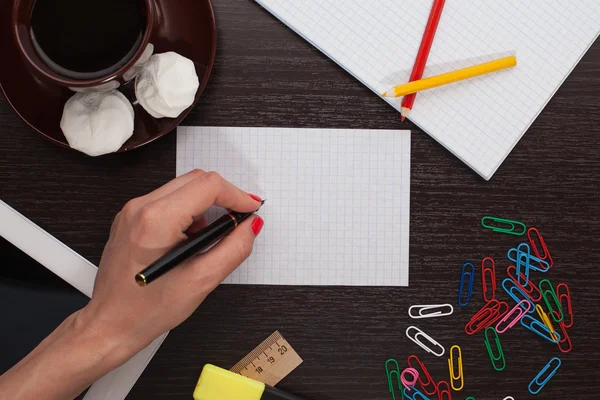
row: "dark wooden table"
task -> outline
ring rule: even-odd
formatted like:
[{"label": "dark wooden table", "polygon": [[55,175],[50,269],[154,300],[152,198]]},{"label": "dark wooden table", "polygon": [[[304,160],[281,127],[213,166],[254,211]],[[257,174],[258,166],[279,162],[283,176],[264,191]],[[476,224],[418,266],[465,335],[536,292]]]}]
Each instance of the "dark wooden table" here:
[{"label": "dark wooden table", "polygon": [[[311,399],[389,399],[383,363],[391,356],[403,363],[412,353],[424,360],[435,380],[448,379],[447,356],[437,357],[425,353],[406,338],[404,330],[415,323],[445,345],[459,344],[463,349],[465,388],[453,398],[502,399],[510,394],[516,399],[534,398],[526,392],[528,383],[552,356],[560,356],[564,365],[538,397],[545,399],[599,399],[600,321],[598,317],[600,270],[600,41],[588,52],[489,183],[485,181],[409,122],[403,126],[394,110],[252,1],[214,0],[219,29],[218,53],[215,68],[206,92],[184,123],[188,125],[362,128],[412,128],[410,283],[409,288],[345,287],[222,286],[215,291],[190,319],[171,333],[130,394],[129,399],[190,399],[202,366],[208,362],[229,368],[275,329],[279,329],[304,359],[304,363],[278,386]],[[175,176],[175,133],[130,153],[91,158],[53,146],[27,127],[2,99],[0,103],[0,197],[91,261],[98,264],[112,218],[128,199],[144,194]],[[505,275],[507,249],[519,243],[519,238],[483,230],[478,221],[486,214],[518,219],[541,229],[557,266],[546,276],[555,282],[568,282],[574,302],[575,324],[570,331],[574,351],[561,355],[556,346],[519,327],[501,337],[508,365],[504,373],[492,370],[481,335],[465,336],[464,323],[482,304],[479,279],[471,305],[457,308],[451,317],[416,321],[406,317],[409,304],[456,302],[460,268],[467,259],[477,264],[487,255],[497,259],[499,277]]]}]

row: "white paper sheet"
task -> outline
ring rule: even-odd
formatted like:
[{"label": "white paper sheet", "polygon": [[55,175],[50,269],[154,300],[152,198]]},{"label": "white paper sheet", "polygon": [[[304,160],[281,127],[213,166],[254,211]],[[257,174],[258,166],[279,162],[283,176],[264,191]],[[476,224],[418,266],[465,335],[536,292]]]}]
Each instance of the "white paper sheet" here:
[{"label": "white paper sheet", "polygon": [[[518,67],[418,94],[410,119],[483,177],[489,180],[600,33],[600,0],[510,0],[494,1],[446,0],[445,5],[423,77],[431,76],[491,60],[506,52],[517,53]],[[255,0],[266,9],[378,94],[408,81],[433,1],[421,0]],[[399,111],[400,100],[385,99]]]},{"label": "white paper sheet", "polygon": [[[260,212],[265,224],[251,257],[228,278],[225,282],[242,284],[408,286],[408,274],[410,175],[410,131],[383,130],[250,128],[179,127],[177,139],[177,176],[194,169],[213,170],[245,190],[267,199]],[[209,220],[215,218],[217,210],[211,210]]]}]

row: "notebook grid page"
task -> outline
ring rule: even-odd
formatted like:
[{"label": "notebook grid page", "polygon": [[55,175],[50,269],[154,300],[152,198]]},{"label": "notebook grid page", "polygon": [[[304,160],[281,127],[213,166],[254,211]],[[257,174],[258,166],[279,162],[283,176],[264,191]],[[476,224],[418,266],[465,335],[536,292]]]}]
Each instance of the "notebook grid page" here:
[{"label": "notebook grid page", "polygon": [[[483,2],[468,0],[447,0],[445,5],[424,75],[431,76],[495,59],[508,53],[517,55],[518,67],[420,93],[409,118],[487,180],[491,177],[558,88],[600,33],[600,0],[510,0]],[[264,7],[378,94],[408,80],[433,1],[410,0],[256,0]],[[385,99],[399,111],[401,99]]]},{"label": "notebook grid page", "polygon": [[[265,226],[255,244],[253,254],[224,282],[242,284],[408,286],[410,175],[410,131],[380,130],[193,127],[179,127],[177,131],[177,176],[196,168],[217,171],[225,178],[247,191],[267,200],[260,212],[265,221]],[[212,221],[225,211],[213,207],[207,214],[207,220]]]}]

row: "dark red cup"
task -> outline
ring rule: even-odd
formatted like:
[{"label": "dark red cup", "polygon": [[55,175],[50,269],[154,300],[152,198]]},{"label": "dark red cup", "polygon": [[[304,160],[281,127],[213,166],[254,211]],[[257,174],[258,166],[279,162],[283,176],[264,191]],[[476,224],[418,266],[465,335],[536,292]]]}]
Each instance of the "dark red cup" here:
[{"label": "dark red cup", "polygon": [[62,74],[55,69],[51,68],[37,50],[31,35],[31,15],[36,0],[14,0],[12,12],[11,29],[18,48],[25,59],[26,63],[39,78],[53,84],[74,89],[97,88],[103,88],[112,89],[126,83],[130,79],[125,79],[126,73],[133,67],[143,54],[150,41],[155,24],[156,7],[153,0],[145,0],[141,2],[145,8],[141,10],[146,17],[146,23],[142,39],[133,55],[129,54],[125,62],[117,68],[113,68],[105,74],[89,78],[85,77],[74,77],[67,74]]}]

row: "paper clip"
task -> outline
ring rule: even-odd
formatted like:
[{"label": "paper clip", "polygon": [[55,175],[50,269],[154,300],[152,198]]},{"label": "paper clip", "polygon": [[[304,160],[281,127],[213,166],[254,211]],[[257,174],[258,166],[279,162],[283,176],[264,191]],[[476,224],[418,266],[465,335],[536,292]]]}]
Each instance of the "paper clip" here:
[{"label": "paper clip", "polygon": [[[553,264],[553,260],[547,248],[545,241],[540,233],[537,228],[532,227],[527,230],[527,235],[532,249],[537,258],[547,261],[549,264],[549,268],[552,268]],[[536,243],[536,236],[538,242],[539,242],[543,251],[543,254],[540,254],[539,250]]]},{"label": "paper clip", "polygon": [[533,313],[535,310],[535,306],[533,302],[529,296],[525,292],[519,288],[511,278],[505,278],[502,283],[502,287],[507,293],[515,302],[519,303],[526,300],[529,304],[528,310],[531,310],[528,312]]},{"label": "paper clip", "polygon": [[[573,324],[573,313],[570,292],[568,285],[564,283],[560,283],[555,289],[559,304],[561,305],[561,310],[563,310],[563,315],[566,320],[565,311],[563,305],[563,299],[566,299],[566,311],[569,318],[569,322],[564,324],[565,328],[571,328]],[[560,293],[562,287],[566,293]]]},{"label": "paper clip", "polygon": [[505,302],[499,301],[494,299],[482,307],[471,319],[465,326],[465,334],[472,335],[490,326],[505,315],[509,310],[509,305]]},{"label": "paper clip", "polygon": [[[416,369],[412,368],[408,368],[404,369],[401,374],[401,382],[404,388],[409,388],[413,386],[417,383],[419,373]],[[406,373],[412,375],[412,380],[410,381],[406,378],[405,377]]]},{"label": "paper clip", "polygon": [[446,381],[439,381],[437,386],[438,400],[452,400],[452,396],[449,385]]},{"label": "paper clip", "polygon": [[[529,257],[529,268],[532,270],[545,273],[545,272],[549,271],[550,267],[549,263],[534,256],[530,254]],[[512,248],[508,250],[507,255],[508,259],[516,263],[517,261],[517,256],[518,252],[517,248]]]},{"label": "paper clip", "polygon": [[404,388],[403,392],[405,397],[409,400],[430,400],[430,398],[428,397],[423,393],[414,387],[409,387],[411,388]]},{"label": "paper clip", "polygon": [[[485,329],[484,334],[485,338],[484,342],[493,367],[497,371],[501,371],[505,369],[506,363],[502,348],[500,342],[499,337],[496,331],[493,327],[489,327]],[[495,344],[498,350],[498,357],[495,357],[493,353],[488,335],[488,331],[492,331],[495,337]],[[501,361],[501,366],[496,366],[496,361]]]},{"label": "paper clip", "polygon": [[[511,220],[499,218],[491,216],[484,216],[481,220],[481,225],[485,228],[490,229],[495,232],[509,234],[518,236],[522,236],[526,230],[526,226],[522,222]],[[497,223],[497,226],[492,225],[489,223]]]},{"label": "paper clip", "polygon": [[[458,391],[462,390],[464,386],[463,366],[462,359],[462,355],[461,348],[457,345],[455,345],[450,348],[449,354],[450,356],[448,360],[448,364],[450,377],[450,384],[453,390]],[[458,372],[458,377],[454,372],[453,349],[457,348],[458,354],[457,360]],[[457,389],[454,384],[455,380],[460,380],[460,385]]]},{"label": "paper clip", "polygon": [[[482,289],[484,301],[488,302],[495,299],[496,284],[495,265],[493,258],[487,257],[482,260],[482,270],[481,274],[482,278]],[[486,276],[486,270],[490,276],[491,286],[491,295],[489,299],[487,295],[488,294]],[[489,266],[485,265],[489,263]]]},{"label": "paper clip", "polygon": [[[561,365],[561,360],[557,357],[553,357],[542,369],[533,379],[529,384],[528,387],[529,392],[534,395],[538,394],[547,383],[556,373],[558,369]],[[554,364],[556,365],[547,375],[540,383],[539,378],[544,375],[552,366]]]},{"label": "paper clip", "polygon": [[[552,284],[547,278],[539,282],[539,288],[542,294],[542,296],[549,311],[551,312],[552,318],[556,323],[563,321],[564,315],[561,308],[561,304],[557,297],[556,293]],[[544,291],[543,287],[545,283],[549,288]],[[555,307],[553,307],[549,298],[550,297],[553,302]]]},{"label": "paper clip", "polygon": [[528,284],[524,286],[521,285],[515,275],[516,271],[516,266],[509,266],[507,269],[507,274],[518,288],[530,298],[533,302],[537,302],[542,299],[542,295],[540,291],[533,280],[533,279],[529,278]]},{"label": "paper clip", "polygon": [[504,400],[515,400],[512,396],[508,396],[503,399]]},{"label": "paper clip", "polygon": [[[414,305],[410,307],[409,306],[408,315],[414,319],[429,318],[447,316],[453,314],[453,305],[445,303],[447,304],[421,305]],[[411,312],[414,308],[418,309],[416,315]],[[423,313],[424,310],[427,313]],[[438,311],[431,311],[436,310]]]},{"label": "paper clip", "polygon": [[551,331],[550,328],[538,320],[534,318],[529,315],[524,315],[520,320],[521,325],[545,339],[553,343],[559,343],[560,339],[560,335],[554,331]]},{"label": "paper clip", "polygon": [[[407,362],[408,366],[418,371],[420,368],[421,372],[418,376],[418,380],[423,390],[426,394],[431,395],[435,394],[437,390],[437,387],[426,367],[420,360],[416,355],[412,355],[408,357]],[[419,367],[417,368],[411,364],[411,359],[415,359]],[[427,380],[425,383],[421,377],[425,377]],[[432,392],[427,388],[432,385]]]},{"label": "paper clip", "polygon": [[557,342],[560,340],[560,336],[558,336],[555,329],[554,328],[549,316],[545,313],[541,305],[540,304],[536,304],[536,310],[542,322],[548,329],[550,333],[550,336],[552,340]]},{"label": "paper clip", "polygon": [[[516,305],[500,320],[496,326],[496,331],[501,334],[505,332],[509,329],[513,327],[529,310],[531,306],[530,302],[526,300],[522,300]],[[517,312],[517,316],[513,318],[511,322],[507,324],[507,326],[500,330],[500,326],[515,314]],[[524,304],[526,307],[525,309],[523,308]]]},{"label": "paper clip", "polygon": [[[431,337],[418,328],[414,326],[409,326],[406,330],[407,337],[423,349],[430,353],[431,353],[439,357],[443,355],[445,351],[444,347],[442,346],[436,341]],[[431,344],[440,348],[441,348],[441,352],[437,353],[428,347],[420,341],[419,342],[418,336],[422,336],[431,342]],[[411,336],[409,332],[412,328],[417,331],[414,336]]]},{"label": "paper clip", "polygon": [[[466,306],[469,302],[472,295],[472,291],[474,282],[475,272],[475,266],[471,263],[466,262],[463,266],[461,272],[461,276],[459,288],[458,299],[458,306]],[[462,304],[461,300],[464,289],[465,279],[468,275],[469,278],[466,301]],[[471,271],[466,270],[467,267],[470,267]]]},{"label": "paper clip", "polygon": [[[526,243],[522,243],[517,247],[516,264],[516,273],[517,281],[520,285],[525,286],[527,285],[529,281],[530,251],[530,247]],[[521,281],[521,277],[525,277],[523,281]]]},{"label": "paper clip", "polygon": [[[561,332],[561,338],[559,342],[558,343],[559,350],[563,353],[567,353],[571,351],[572,349],[572,344],[569,336],[567,332],[566,327],[564,324],[564,320],[559,323],[558,324],[560,328]],[[564,346],[565,342],[567,345],[567,347]]]},{"label": "paper clip", "polygon": [[470,396],[470,397],[465,398],[465,400],[477,400],[475,398]]},{"label": "paper clip", "polygon": [[[395,359],[391,358],[385,362],[385,367],[388,384],[388,388],[393,400],[396,400],[394,384],[394,374],[397,381],[397,387],[399,392],[404,400],[400,378],[400,371],[398,363]],[[395,367],[395,369],[389,369],[391,368],[387,365],[392,363],[392,367]]]}]

